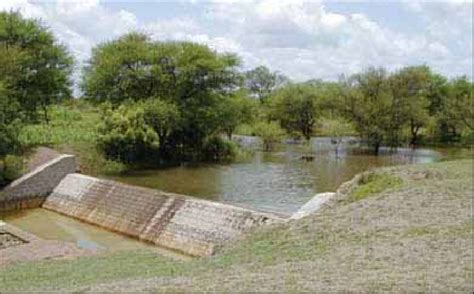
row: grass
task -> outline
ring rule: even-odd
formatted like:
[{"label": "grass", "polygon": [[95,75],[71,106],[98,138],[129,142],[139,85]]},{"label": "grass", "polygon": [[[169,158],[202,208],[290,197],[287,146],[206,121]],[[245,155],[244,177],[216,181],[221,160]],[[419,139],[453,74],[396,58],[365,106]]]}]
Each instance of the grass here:
[{"label": "grass", "polygon": [[357,186],[348,199],[350,201],[358,201],[366,198],[372,195],[383,192],[383,191],[400,186],[403,180],[398,177],[385,173],[371,173],[363,179],[361,183]]},{"label": "grass", "polygon": [[11,290],[26,290],[119,291],[203,291],[236,292],[260,291],[273,292],[385,291],[398,292],[403,291],[470,292],[473,288],[473,224],[472,220],[473,160],[463,160],[423,165],[395,167],[379,171],[359,187],[365,201],[338,201],[352,195],[340,195],[315,215],[283,224],[259,228],[252,234],[236,241],[211,258],[198,259],[188,262],[177,262],[156,256],[149,252],[123,252],[119,254],[84,258],[68,261],[50,261],[12,265],[0,270],[0,289]]},{"label": "grass", "polygon": [[122,164],[105,159],[101,152],[96,147],[96,141],[98,136],[97,127],[100,122],[100,109],[82,100],[73,100],[61,105],[55,105],[50,107],[50,115],[51,119],[49,124],[43,123],[35,124],[31,124],[24,127],[19,137],[22,145],[28,148],[32,148],[36,146],[49,146],[61,152],[77,155],[80,169],[83,173],[95,175],[119,172],[126,168]]},{"label": "grass", "polygon": [[8,288],[13,285],[25,285],[26,280],[29,288],[33,289],[51,286],[51,281],[58,285],[71,287],[119,278],[123,279],[135,276],[139,273],[144,277],[157,275],[164,276],[168,276],[182,272],[179,270],[181,264],[159,256],[149,251],[129,251],[98,257],[86,257],[74,260],[53,262],[49,261],[38,262],[33,268],[29,263],[20,264],[15,267],[15,273],[3,273],[0,281],[3,288]]}]

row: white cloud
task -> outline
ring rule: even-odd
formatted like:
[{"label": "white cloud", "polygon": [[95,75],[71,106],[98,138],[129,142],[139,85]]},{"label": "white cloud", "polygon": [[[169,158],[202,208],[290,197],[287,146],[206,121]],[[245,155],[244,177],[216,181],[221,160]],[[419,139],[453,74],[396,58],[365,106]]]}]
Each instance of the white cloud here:
[{"label": "white cloud", "polygon": [[[206,14],[191,13],[146,21],[130,11],[123,9],[109,9],[97,0],[48,2],[42,3],[23,0],[1,0],[0,10],[18,9],[27,17],[42,19],[71,51],[79,62],[79,66],[89,58],[92,47],[100,42],[109,40],[132,30],[139,30],[147,33],[155,40],[188,40],[206,44],[220,52],[234,52],[241,56],[247,69],[262,64],[284,73],[297,80],[313,78],[335,78],[341,73],[353,73],[370,66],[385,66],[391,69],[405,65],[424,63],[447,75],[471,74],[472,64],[472,2],[427,3],[410,1],[402,4],[408,13],[416,15],[423,23],[422,30],[408,34],[392,30],[360,13],[339,13],[329,10],[323,2],[309,2],[298,0],[242,2],[226,1],[206,1]],[[199,0],[188,5],[203,5]]]}]

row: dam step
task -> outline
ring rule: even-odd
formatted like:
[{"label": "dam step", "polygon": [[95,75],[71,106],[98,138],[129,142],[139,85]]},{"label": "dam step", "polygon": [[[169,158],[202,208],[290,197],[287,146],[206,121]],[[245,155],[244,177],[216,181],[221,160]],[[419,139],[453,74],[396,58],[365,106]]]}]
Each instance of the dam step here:
[{"label": "dam step", "polygon": [[43,207],[81,220],[114,231],[194,256],[205,256],[212,255],[216,249],[237,236],[254,227],[265,224],[283,221],[279,216],[227,204],[198,199],[192,197],[124,184],[74,173],[66,176],[45,200]]}]

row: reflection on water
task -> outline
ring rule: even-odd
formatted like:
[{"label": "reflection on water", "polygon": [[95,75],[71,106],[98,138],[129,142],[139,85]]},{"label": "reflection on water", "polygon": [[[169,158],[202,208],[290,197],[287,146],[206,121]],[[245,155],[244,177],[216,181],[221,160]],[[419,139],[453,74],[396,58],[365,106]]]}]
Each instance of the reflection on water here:
[{"label": "reflection on water", "polygon": [[186,257],[177,253],[146,243],[91,225],[82,222],[44,209],[39,208],[35,209],[0,214],[0,219],[23,230],[31,233],[43,239],[52,240],[61,240],[75,243],[80,248],[96,250],[103,250],[107,252],[114,252],[126,250],[151,250],[162,255],[174,258],[182,259]]},{"label": "reflection on water", "polygon": [[[440,160],[444,156],[442,151],[436,151],[428,149],[406,149],[400,148],[395,152],[389,149],[382,148],[379,156],[369,155],[363,152],[357,152],[353,149],[339,148],[337,155],[332,148],[321,148],[321,143],[306,145],[285,145],[282,150],[270,153],[256,152],[248,161],[229,164],[210,164],[188,165],[164,169],[136,171],[112,178],[130,184],[149,187],[172,192],[264,210],[290,214],[298,209],[316,193],[336,190],[340,184],[350,179],[356,174],[376,167],[415,163],[428,163]],[[301,160],[306,154],[309,158]]]}]

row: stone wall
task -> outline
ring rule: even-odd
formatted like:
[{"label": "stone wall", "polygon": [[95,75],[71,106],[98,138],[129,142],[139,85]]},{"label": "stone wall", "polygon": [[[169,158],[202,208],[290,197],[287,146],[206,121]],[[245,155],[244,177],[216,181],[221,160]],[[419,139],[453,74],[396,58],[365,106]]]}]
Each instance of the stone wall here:
[{"label": "stone wall", "polygon": [[107,180],[99,179],[78,174],[68,174],[46,200],[43,207],[90,223],[171,249],[195,256],[205,256],[213,254],[217,247],[221,246],[227,241],[253,227],[267,223],[281,221],[274,215],[254,211],[238,207],[150,189],[131,186]]},{"label": "stone wall", "polygon": [[44,199],[48,196],[67,174],[74,173],[76,168],[75,157],[71,155],[62,155],[36,168],[13,182],[4,189],[0,191],[0,211],[4,211],[29,208],[38,207],[43,203]]}]

